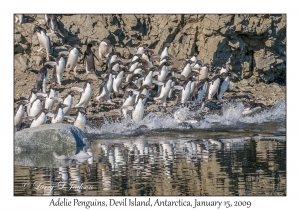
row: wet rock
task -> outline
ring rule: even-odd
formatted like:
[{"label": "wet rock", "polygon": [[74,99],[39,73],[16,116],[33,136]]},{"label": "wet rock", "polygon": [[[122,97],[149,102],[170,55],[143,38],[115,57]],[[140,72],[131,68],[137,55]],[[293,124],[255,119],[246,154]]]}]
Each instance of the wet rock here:
[{"label": "wet rock", "polygon": [[54,151],[60,154],[64,154],[67,151],[74,151],[78,147],[82,147],[90,143],[83,131],[72,125],[68,124],[60,123],[55,124],[47,124],[33,128],[24,129],[15,133],[14,143],[15,147],[15,151],[19,152],[24,151],[41,150],[50,151]]}]

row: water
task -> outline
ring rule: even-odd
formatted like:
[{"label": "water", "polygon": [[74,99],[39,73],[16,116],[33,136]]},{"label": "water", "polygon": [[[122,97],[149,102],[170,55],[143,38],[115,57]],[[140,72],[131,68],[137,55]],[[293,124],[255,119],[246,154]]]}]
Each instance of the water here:
[{"label": "water", "polygon": [[[88,134],[92,142],[91,146],[81,149],[90,156],[85,157],[81,156],[67,160],[59,160],[54,158],[52,153],[42,152],[15,157],[14,178],[14,195],[78,195],[97,196],[120,195],[126,196],[153,195],[183,196],[192,195],[222,195],[226,196],[235,195],[274,195],[281,196],[286,195],[286,121],[285,99],[271,109],[252,116],[242,117],[243,105],[238,103],[225,105],[221,115],[205,114],[203,118],[195,111],[190,111],[184,108],[178,109],[174,114],[166,116],[150,113],[140,122],[133,122],[128,119],[120,121],[105,120],[104,125],[100,128],[88,128]],[[179,122],[188,122],[192,129],[181,123]],[[40,161],[46,157],[48,161]]]}]

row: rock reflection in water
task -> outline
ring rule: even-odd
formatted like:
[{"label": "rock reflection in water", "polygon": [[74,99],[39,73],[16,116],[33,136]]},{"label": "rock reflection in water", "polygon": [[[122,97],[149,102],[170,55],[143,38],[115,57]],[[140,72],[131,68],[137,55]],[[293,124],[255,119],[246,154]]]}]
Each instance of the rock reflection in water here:
[{"label": "rock reflection in water", "polygon": [[[226,196],[233,195],[286,195],[286,147],[285,136],[280,137],[266,137],[259,140],[252,138],[238,138],[228,139],[224,138],[214,139],[197,139],[190,137],[182,138],[178,140],[172,140],[172,138],[139,136],[133,140],[129,138],[116,140],[111,139],[103,140],[95,140],[90,148],[84,150],[91,156],[85,161],[70,161],[66,164],[54,168],[15,165],[15,182],[14,189],[15,195],[85,195],[89,196],[102,195],[122,195],[127,196],[150,195],[222,195]],[[44,189],[36,189],[35,183],[40,183],[44,185]],[[25,188],[23,183],[29,183]]]}]

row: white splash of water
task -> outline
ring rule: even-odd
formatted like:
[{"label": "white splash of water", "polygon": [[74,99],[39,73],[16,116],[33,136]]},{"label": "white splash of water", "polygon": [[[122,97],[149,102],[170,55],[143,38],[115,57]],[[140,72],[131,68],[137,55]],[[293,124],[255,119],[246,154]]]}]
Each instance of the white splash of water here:
[{"label": "white splash of water", "polygon": [[140,126],[145,125],[151,130],[160,129],[174,129],[183,128],[180,122],[187,122],[191,124],[193,128],[202,129],[207,129],[220,126],[232,126],[237,125],[241,123],[247,124],[248,123],[261,123],[277,121],[286,119],[286,100],[284,99],[269,110],[266,110],[251,116],[243,116],[244,106],[241,102],[224,104],[222,110],[221,115],[213,114],[208,114],[204,115],[204,120],[200,115],[199,111],[191,111],[187,108],[180,108],[175,111],[173,115],[161,115],[151,112],[145,116],[143,120],[135,122],[129,118],[126,118],[120,121],[116,121],[108,120],[104,117],[104,124],[99,128],[91,128],[87,126],[87,132],[94,134],[117,134],[128,135],[132,134],[136,132]]}]

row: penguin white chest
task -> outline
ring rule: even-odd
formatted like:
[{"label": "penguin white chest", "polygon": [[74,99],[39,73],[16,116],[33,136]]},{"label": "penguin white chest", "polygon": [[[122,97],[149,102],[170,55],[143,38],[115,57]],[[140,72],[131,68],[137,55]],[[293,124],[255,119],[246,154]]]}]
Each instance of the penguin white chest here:
[{"label": "penguin white chest", "polygon": [[218,78],[212,82],[210,82],[209,92],[208,97],[208,99],[212,99],[217,92],[219,87],[220,81],[220,79]]},{"label": "penguin white chest", "polygon": [[54,117],[53,117],[51,122],[54,123],[59,123],[63,122],[64,118],[64,113],[62,108],[59,108],[58,111],[57,115]]},{"label": "penguin white chest", "polygon": [[30,109],[30,115],[28,116],[35,116],[40,112],[42,108],[42,104],[41,104],[40,100],[36,100],[32,105]]},{"label": "penguin white chest", "polygon": [[152,85],[152,76],[153,72],[151,70],[146,77],[144,81],[143,79],[143,85],[153,86]]},{"label": "penguin white chest", "polygon": [[35,127],[45,124],[47,117],[45,113],[44,112],[42,113],[41,114],[37,119],[33,120],[33,122],[32,122],[30,127],[33,128],[31,127]]},{"label": "penguin white chest", "polygon": [[166,77],[168,73],[168,69],[167,66],[163,66],[159,75],[158,76],[158,81],[163,82],[166,80]]},{"label": "penguin white chest", "polygon": [[139,121],[143,119],[144,111],[144,107],[143,100],[140,98],[132,114],[132,119],[135,121]]},{"label": "penguin white chest", "polygon": [[39,44],[40,42],[41,47],[45,48],[48,54],[50,51],[50,41],[48,36],[42,31],[40,32],[42,33],[37,33]]},{"label": "penguin white chest", "polygon": [[79,112],[77,117],[74,123],[74,127],[75,126],[79,128],[84,131],[85,131],[86,120],[86,116],[80,112]]},{"label": "penguin white chest", "polygon": [[73,101],[73,97],[70,95],[68,95],[63,102],[63,104],[68,105],[68,106],[63,108],[64,113],[67,117],[69,114],[70,110],[72,106]]},{"label": "penguin white chest", "polygon": [[68,58],[67,65],[68,67],[69,65],[69,68],[73,69],[76,65],[77,67],[78,57],[79,53],[77,49],[76,48],[72,50],[71,50]]},{"label": "penguin white chest", "polygon": [[92,95],[92,87],[88,82],[87,85],[83,93],[82,94],[79,104],[79,106],[82,105],[87,106]]},{"label": "penguin white chest", "polygon": [[61,74],[63,73],[66,63],[65,64],[65,60],[62,56],[62,58],[60,58],[59,63],[60,64],[56,66],[56,74],[62,75]]},{"label": "penguin white chest", "polygon": [[207,80],[202,87],[202,89],[201,87],[198,91],[196,102],[199,102],[202,98],[206,92],[208,83]]},{"label": "penguin white chest", "polygon": [[20,106],[16,114],[15,115],[14,120],[14,124],[15,126],[19,126],[22,121],[23,115],[24,117],[25,110],[23,105],[20,105]]},{"label": "penguin white chest", "polygon": [[184,79],[188,76],[191,71],[191,67],[189,63],[188,63],[183,70],[181,74],[181,76],[184,76],[183,80]]},{"label": "penguin white chest", "polygon": [[188,99],[190,95],[191,89],[191,81],[189,81],[186,85],[184,89],[182,91],[182,96],[181,103],[185,103]]}]

